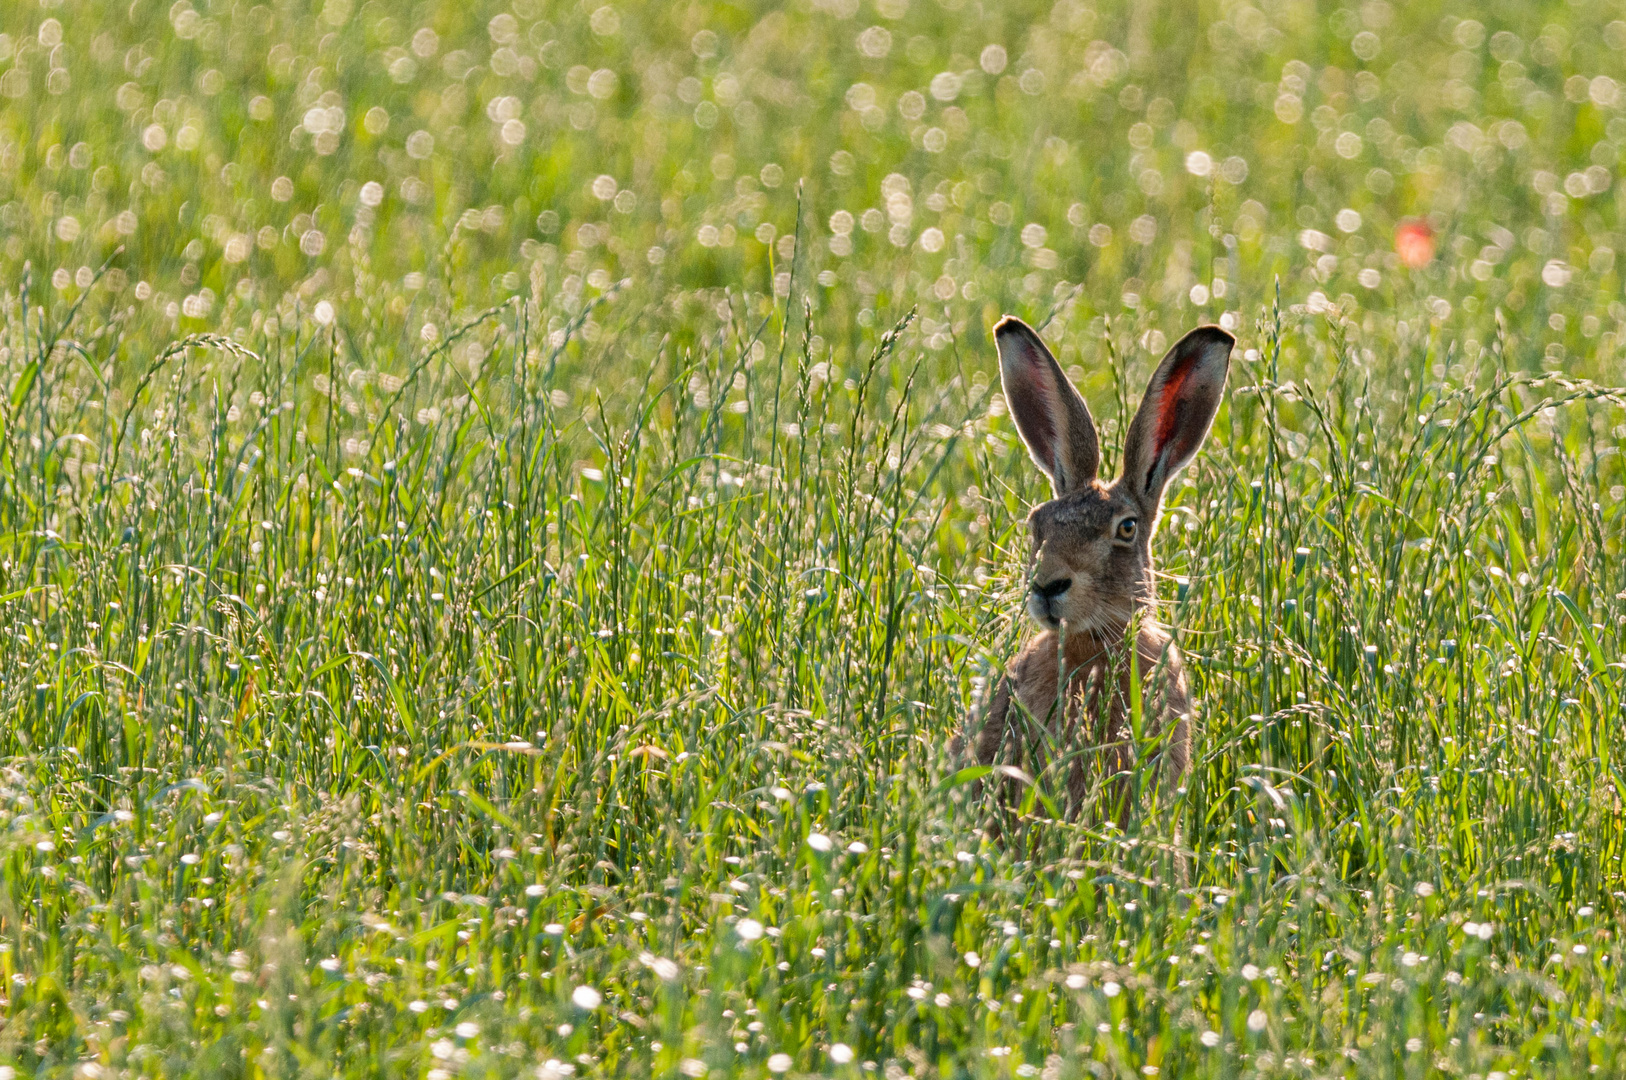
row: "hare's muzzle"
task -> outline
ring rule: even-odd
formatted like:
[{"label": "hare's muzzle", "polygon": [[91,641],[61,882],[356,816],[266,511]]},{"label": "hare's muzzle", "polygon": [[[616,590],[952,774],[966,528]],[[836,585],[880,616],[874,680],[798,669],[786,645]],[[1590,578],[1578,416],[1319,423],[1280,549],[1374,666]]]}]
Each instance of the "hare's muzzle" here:
[{"label": "hare's muzzle", "polygon": [[1043,584],[1036,581],[1032,582],[1029,609],[1037,621],[1053,627],[1061,621],[1059,615],[1054,606],[1073,584],[1071,577],[1060,577]]},{"label": "hare's muzzle", "polygon": [[1060,597],[1070,588],[1073,580],[1069,577],[1063,577],[1042,585],[1037,582],[1032,583],[1031,588],[1035,595],[1047,602]]}]

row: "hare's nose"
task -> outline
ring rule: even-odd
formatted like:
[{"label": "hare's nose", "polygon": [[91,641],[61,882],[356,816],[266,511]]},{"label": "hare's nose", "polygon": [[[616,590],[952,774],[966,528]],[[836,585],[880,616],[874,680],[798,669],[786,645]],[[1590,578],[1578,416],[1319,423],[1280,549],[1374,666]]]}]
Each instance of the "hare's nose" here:
[{"label": "hare's nose", "polygon": [[1052,600],[1060,596],[1068,590],[1072,583],[1072,578],[1058,578],[1044,585],[1033,583],[1032,589],[1035,594],[1046,600]]}]

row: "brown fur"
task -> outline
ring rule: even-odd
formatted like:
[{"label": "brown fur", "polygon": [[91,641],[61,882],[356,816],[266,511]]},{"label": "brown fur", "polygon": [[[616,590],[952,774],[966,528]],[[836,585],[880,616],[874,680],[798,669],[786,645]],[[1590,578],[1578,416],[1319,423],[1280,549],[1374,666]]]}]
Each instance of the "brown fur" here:
[{"label": "brown fur", "polygon": [[[1051,477],[1057,497],[1032,510],[1027,612],[1042,629],[1021,651],[997,689],[974,747],[978,763],[1015,765],[1039,781],[1043,790],[1064,795],[1068,817],[1080,815],[1098,790],[1103,798],[1093,816],[1125,819],[1140,771],[1153,764],[1157,782],[1172,788],[1189,768],[1191,754],[1190,692],[1181,656],[1156,618],[1155,577],[1151,549],[1166,481],[1197,452],[1217,408],[1233,339],[1218,328],[1199,328],[1177,343],[1155,373],[1126,440],[1124,477],[1106,484],[1094,477],[1099,455],[1087,407],[1033,331],[1009,317],[996,328],[1007,400],[1034,459]],[[1140,738],[1133,731],[1135,670],[1139,669]]]},{"label": "brown fur", "polygon": [[[1064,777],[1068,816],[1077,816],[1095,786],[1104,784],[1112,810],[1102,815],[1122,819],[1138,754],[1149,748],[1160,760],[1160,777],[1172,786],[1188,769],[1191,750],[1189,687],[1179,652],[1155,618],[1150,536],[1127,548],[1106,538],[1114,513],[1131,509],[1098,482],[1080,496],[1043,504],[1029,519],[1035,533],[1029,575],[1035,581],[1070,575],[1075,582],[1060,620],[1069,633],[1047,627],[1027,642],[997,690],[975,748],[979,764],[1014,763],[1053,791]],[[1129,633],[1130,619],[1136,621],[1136,662],[1141,681],[1141,737],[1138,749],[1134,738]],[[1013,692],[1020,706],[1010,708]]]}]

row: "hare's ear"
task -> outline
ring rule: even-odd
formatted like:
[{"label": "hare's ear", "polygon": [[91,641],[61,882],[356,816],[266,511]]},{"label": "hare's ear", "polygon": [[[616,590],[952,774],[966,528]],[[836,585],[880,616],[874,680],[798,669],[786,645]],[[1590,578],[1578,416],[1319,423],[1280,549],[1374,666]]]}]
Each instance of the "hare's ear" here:
[{"label": "hare's ear", "polygon": [[1078,490],[1095,479],[1099,463],[1099,447],[1095,426],[1086,404],[1037,333],[1021,320],[1007,315],[994,328],[1005,400],[1019,432],[1037,465],[1050,477],[1056,497]]},{"label": "hare's ear", "polygon": [[1123,482],[1134,495],[1155,511],[1168,480],[1194,457],[1205,438],[1222,398],[1234,336],[1217,326],[1204,326],[1191,331],[1173,346],[1154,373],[1126,437]]}]

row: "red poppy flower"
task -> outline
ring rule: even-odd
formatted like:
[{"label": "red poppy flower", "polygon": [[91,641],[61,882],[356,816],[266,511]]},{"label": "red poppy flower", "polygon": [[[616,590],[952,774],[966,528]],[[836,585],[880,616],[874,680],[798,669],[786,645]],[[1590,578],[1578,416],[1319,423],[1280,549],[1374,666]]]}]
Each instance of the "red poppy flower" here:
[{"label": "red poppy flower", "polygon": [[1408,219],[1397,227],[1395,237],[1395,249],[1404,265],[1413,269],[1425,267],[1433,260],[1435,252],[1435,235],[1429,225],[1421,219]]}]

